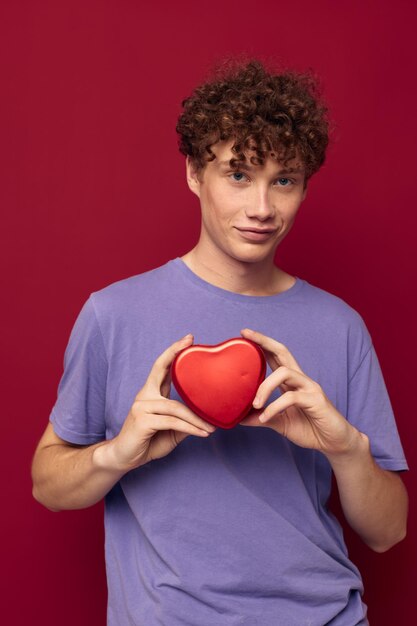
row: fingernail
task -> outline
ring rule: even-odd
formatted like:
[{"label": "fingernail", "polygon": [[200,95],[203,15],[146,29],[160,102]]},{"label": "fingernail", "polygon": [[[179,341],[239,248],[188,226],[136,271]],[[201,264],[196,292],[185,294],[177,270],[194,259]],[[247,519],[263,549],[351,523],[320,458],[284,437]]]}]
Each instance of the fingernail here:
[{"label": "fingernail", "polygon": [[258,417],[259,421],[264,422],[266,421],[266,417],[264,413],[261,413]]},{"label": "fingernail", "polygon": [[261,401],[259,397],[257,395],[253,401],[253,405],[254,407],[258,407],[261,406]]},{"label": "fingernail", "polygon": [[186,341],[184,340],[188,339],[192,337],[192,334],[190,333],[186,335],[179,341]]}]

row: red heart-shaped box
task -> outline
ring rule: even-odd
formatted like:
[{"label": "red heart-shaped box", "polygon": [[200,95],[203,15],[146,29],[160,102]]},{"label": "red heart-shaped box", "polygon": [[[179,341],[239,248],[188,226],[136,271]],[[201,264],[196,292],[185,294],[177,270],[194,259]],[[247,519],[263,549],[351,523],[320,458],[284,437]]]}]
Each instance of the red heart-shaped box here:
[{"label": "red heart-shaped box", "polygon": [[171,377],[178,394],[195,413],[213,425],[228,429],[232,428],[242,420],[250,411],[256,392],[266,373],[266,363],[263,351],[256,343],[241,337],[236,337],[215,345],[195,344],[181,350],[174,359],[171,365]]}]

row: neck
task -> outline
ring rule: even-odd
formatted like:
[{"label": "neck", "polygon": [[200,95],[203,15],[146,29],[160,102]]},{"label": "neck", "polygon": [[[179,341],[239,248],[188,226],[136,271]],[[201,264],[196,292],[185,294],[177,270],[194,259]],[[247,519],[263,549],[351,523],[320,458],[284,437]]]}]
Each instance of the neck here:
[{"label": "neck", "polygon": [[196,275],[210,283],[226,290],[245,295],[273,295],[289,289],[295,283],[295,278],[278,268],[274,263],[273,258],[267,258],[259,262],[240,261],[225,254],[216,254],[212,251],[204,254],[198,245],[180,258]]}]

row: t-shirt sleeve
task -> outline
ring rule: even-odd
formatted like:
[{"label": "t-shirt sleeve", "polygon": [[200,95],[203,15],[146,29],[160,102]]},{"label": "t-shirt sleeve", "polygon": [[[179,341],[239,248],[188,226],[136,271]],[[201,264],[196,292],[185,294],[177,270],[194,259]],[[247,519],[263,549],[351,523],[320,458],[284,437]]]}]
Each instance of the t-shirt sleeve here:
[{"label": "t-shirt sleeve", "polygon": [[105,409],[106,385],[108,366],[103,340],[91,294],[79,313],[71,332],[64,356],[64,370],[58,386],[56,401],[49,418],[57,435],[68,442],[78,444],[92,444],[105,439]]},{"label": "t-shirt sleeve", "polygon": [[399,471],[409,469],[401,443],[392,407],[379,362],[373,343],[371,342],[362,358],[360,364],[348,382],[348,404],[347,419],[361,431],[367,435],[370,441],[371,451],[376,461],[383,469]]}]

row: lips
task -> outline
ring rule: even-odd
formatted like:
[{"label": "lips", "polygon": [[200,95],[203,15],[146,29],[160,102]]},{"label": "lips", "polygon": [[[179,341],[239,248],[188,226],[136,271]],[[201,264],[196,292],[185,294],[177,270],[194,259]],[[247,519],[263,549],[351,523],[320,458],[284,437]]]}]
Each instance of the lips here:
[{"label": "lips", "polygon": [[248,232],[252,232],[264,234],[262,233],[271,233],[275,231],[275,229],[264,229],[246,228],[239,228],[237,227],[238,230]]},{"label": "lips", "polygon": [[251,242],[262,242],[270,239],[275,232],[275,230],[263,230],[241,229],[237,228],[238,232],[240,233],[240,237],[245,240]]}]

